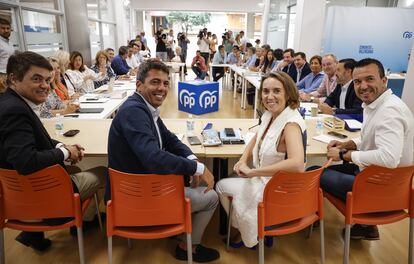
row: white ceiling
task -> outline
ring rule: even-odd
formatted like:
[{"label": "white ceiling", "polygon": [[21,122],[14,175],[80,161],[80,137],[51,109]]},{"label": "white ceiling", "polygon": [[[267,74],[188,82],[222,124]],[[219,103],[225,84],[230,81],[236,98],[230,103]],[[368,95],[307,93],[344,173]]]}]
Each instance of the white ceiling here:
[{"label": "white ceiling", "polygon": [[195,0],[158,0],[154,1],[142,0],[130,0],[130,7],[134,9],[150,11],[150,10],[169,11],[198,11],[221,12],[262,12],[263,6],[262,4],[263,0]]}]

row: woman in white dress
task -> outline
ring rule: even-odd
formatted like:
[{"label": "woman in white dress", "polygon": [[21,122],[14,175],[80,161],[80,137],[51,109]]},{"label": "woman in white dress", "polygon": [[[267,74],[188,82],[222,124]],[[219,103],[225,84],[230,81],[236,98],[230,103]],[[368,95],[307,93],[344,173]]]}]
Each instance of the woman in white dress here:
[{"label": "woman in white dress", "polygon": [[[262,122],[256,134],[248,144],[241,158],[234,166],[234,170],[237,176],[220,180],[215,187],[223,206],[227,213],[229,212],[229,197],[233,197],[232,225],[239,230],[239,234],[233,238],[232,245],[241,246],[243,242],[246,247],[253,247],[258,243],[257,236],[257,205],[262,199],[265,185],[275,173],[281,170],[292,172],[303,172],[305,165],[304,159],[305,155],[304,145],[306,128],[305,123],[297,108],[299,107],[299,99],[296,87],[291,78],[285,72],[276,72],[265,76],[262,80],[259,95],[261,99],[261,104],[266,110],[262,117]],[[251,159],[253,166],[249,166]]]},{"label": "woman in white dress", "polygon": [[69,78],[70,83],[74,86],[75,92],[84,93],[92,92],[95,88],[94,81],[99,81],[103,80],[106,76],[107,72],[105,67],[100,73],[96,73],[91,69],[84,65],[83,58],[80,52],[74,51],[70,55],[69,70],[66,71],[66,74]]}]

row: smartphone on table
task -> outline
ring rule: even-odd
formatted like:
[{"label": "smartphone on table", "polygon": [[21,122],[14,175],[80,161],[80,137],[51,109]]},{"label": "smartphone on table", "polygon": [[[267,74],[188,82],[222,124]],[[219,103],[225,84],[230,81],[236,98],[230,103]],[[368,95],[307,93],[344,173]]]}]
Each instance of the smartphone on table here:
[{"label": "smartphone on table", "polygon": [[68,137],[72,137],[74,136],[80,132],[80,130],[74,129],[70,130],[69,130],[64,133],[63,136]]}]

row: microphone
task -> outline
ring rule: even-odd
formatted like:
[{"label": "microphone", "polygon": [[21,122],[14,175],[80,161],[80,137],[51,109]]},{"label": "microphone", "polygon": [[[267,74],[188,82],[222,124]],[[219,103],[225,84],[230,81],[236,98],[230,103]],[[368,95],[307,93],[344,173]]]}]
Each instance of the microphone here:
[{"label": "microphone", "polygon": [[249,130],[257,126],[261,125],[262,121],[261,118],[263,114],[263,112],[261,110],[257,109],[256,110],[257,114],[259,118],[259,120],[258,124],[257,124],[253,126],[248,128],[248,130]]}]

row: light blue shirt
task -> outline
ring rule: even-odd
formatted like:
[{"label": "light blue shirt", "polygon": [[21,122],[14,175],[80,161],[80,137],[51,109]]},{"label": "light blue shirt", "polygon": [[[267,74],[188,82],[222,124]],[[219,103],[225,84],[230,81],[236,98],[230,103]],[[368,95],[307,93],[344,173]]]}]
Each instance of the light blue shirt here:
[{"label": "light blue shirt", "polygon": [[239,62],[235,55],[233,53],[232,51],[229,55],[228,53],[227,60],[226,59],[227,63],[232,64],[237,64]]},{"label": "light blue shirt", "polygon": [[255,66],[256,58],[257,60],[256,54],[253,54],[246,62],[247,67],[253,67]]},{"label": "light blue shirt", "polygon": [[318,89],[325,75],[323,71],[322,71],[315,75],[312,71],[310,74],[309,74],[298,83],[297,86],[298,90],[303,92],[306,93],[310,93]]},{"label": "light blue shirt", "polygon": [[227,63],[227,55],[225,51],[224,53],[224,57],[222,56],[221,55],[219,51],[217,51],[214,55],[212,62],[212,64],[223,64]]}]

